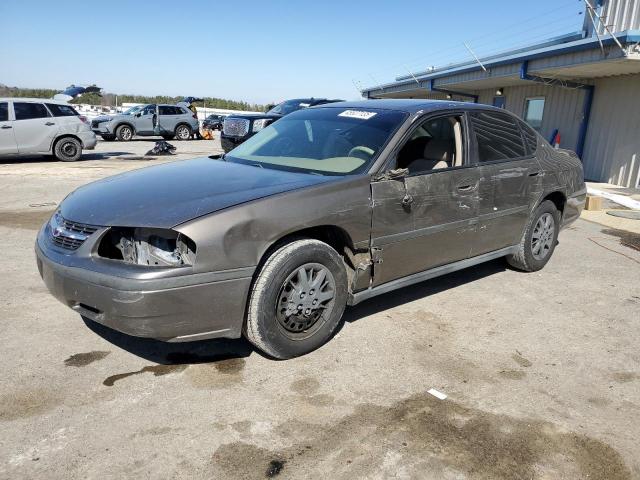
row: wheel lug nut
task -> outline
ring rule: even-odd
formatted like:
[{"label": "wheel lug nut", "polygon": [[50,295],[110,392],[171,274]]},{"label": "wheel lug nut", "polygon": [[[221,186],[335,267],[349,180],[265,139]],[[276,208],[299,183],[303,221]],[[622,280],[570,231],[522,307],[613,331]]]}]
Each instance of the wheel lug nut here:
[{"label": "wheel lug nut", "polygon": [[317,303],[317,299],[314,299],[312,303],[314,305],[318,304]]}]

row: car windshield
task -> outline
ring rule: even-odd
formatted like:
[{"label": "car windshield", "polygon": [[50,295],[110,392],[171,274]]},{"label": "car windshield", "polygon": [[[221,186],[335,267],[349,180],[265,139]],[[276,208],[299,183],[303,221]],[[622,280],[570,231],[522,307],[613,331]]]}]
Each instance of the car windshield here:
[{"label": "car windshield", "polygon": [[225,160],[233,162],[253,165],[259,167],[328,175],[344,175],[364,172],[374,160],[392,135],[408,115],[404,112],[363,108],[336,108],[326,107],[301,110],[279,120],[259,132],[227,154]]},{"label": "car windshield", "polygon": [[291,100],[283,102],[268,111],[267,114],[283,115],[287,115],[293,112],[310,106],[309,102],[302,99],[298,99],[296,100]]},{"label": "car windshield", "polygon": [[135,106],[128,109],[121,114],[126,115],[132,115],[136,113],[142,109],[144,107],[142,106]]}]

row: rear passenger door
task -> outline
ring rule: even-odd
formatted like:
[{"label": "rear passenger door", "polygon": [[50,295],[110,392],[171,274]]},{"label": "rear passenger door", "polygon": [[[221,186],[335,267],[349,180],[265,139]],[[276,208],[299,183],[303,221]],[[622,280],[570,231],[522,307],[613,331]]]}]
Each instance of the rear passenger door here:
[{"label": "rear passenger door", "polygon": [[178,107],[161,105],[157,108],[159,108],[159,122],[161,133],[164,132],[173,134],[176,126],[179,120],[181,115],[183,114],[182,110]]},{"label": "rear passenger door", "polygon": [[474,256],[518,244],[528,219],[530,210],[539,195],[539,178],[541,170],[534,154],[526,143],[518,121],[510,115],[493,111],[476,111],[469,114],[472,131],[474,157],[486,187],[479,192],[478,233],[472,252]]},{"label": "rear passenger door", "polygon": [[13,124],[14,135],[19,153],[24,154],[35,153],[45,153],[49,152],[58,129],[56,120],[51,115],[43,103],[13,101],[15,120]]},{"label": "rear passenger door", "polygon": [[9,102],[0,102],[0,155],[18,154],[18,151],[14,135],[13,123],[10,119],[9,112]]}]

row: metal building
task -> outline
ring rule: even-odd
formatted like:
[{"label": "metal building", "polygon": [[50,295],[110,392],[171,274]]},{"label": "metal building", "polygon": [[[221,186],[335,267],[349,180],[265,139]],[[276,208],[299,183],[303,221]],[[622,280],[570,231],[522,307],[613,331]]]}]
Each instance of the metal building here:
[{"label": "metal building", "polygon": [[585,12],[585,20],[582,30],[527,47],[475,60],[398,77],[395,82],[364,89],[361,94],[368,98],[451,98],[491,104],[505,108],[519,115],[549,140],[559,133],[561,147],[576,151],[583,161],[587,180],[607,182],[628,187],[640,186],[640,0],[587,0],[590,7]]}]

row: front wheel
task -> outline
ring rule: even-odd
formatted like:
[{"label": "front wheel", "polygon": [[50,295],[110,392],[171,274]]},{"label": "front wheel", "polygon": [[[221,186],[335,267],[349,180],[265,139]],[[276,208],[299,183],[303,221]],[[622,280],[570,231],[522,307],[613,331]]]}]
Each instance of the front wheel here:
[{"label": "front wheel", "polygon": [[301,239],[283,246],[271,254],[261,269],[251,291],[244,333],[248,340],[259,349],[274,358],[287,359],[309,353],[327,342],[339,324],[346,305],[347,293],[347,276],[342,258],[332,247],[318,240]]},{"label": "front wheel", "polygon": [[539,205],[530,217],[529,222],[515,254],[507,256],[508,263],[513,267],[523,271],[530,272],[537,271],[543,268],[551,257],[555,249],[559,232],[561,216],[560,213],[553,202],[546,200]]},{"label": "front wheel", "polygon": [[187,140],[191,137],[192,133],[191,129],[189,126],[185,125],[178,125],[175,130],[175,136],[176,136],[178,140]]},{"label": "front wheel", "polygon": [[76,161],[80,159],[82,152],[82,146],[79,140],[71,137],[67,137],[61,139],[57,141],[54,147],[54,155],[58,160],[68,162]]},{"label": "front wheel", "polygon": [[133,135],[133,128],[128,125],[122,125],[117,128],[116,133],[118,140],[123,141],[129,141],[132,139]]}]

